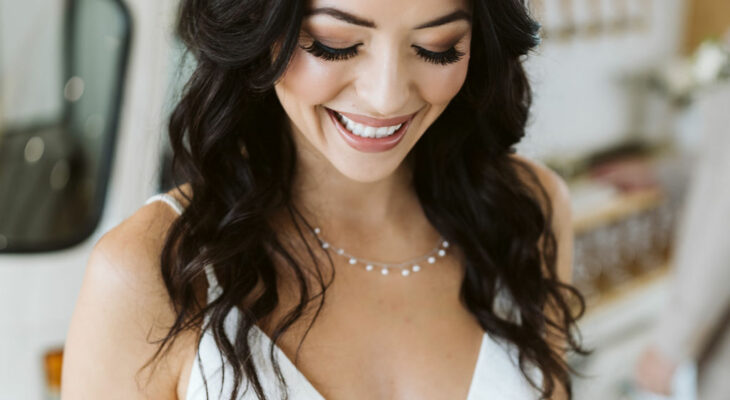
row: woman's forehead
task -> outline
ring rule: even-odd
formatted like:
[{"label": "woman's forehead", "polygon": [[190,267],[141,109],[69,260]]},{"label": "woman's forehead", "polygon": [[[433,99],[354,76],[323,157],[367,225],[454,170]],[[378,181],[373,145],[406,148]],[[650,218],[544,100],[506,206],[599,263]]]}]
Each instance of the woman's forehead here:
[{"label": "woman's forehead", "polygon": [[310,0],[308,5],[307,16],[319,19],[331,19],[340,23],[374,29],[382,27],[408,27],[412,29],[425,29],[430,27],[443,25],[450,22],[460,20],[469,21],[470,13],[467,0],[330,0]]}]

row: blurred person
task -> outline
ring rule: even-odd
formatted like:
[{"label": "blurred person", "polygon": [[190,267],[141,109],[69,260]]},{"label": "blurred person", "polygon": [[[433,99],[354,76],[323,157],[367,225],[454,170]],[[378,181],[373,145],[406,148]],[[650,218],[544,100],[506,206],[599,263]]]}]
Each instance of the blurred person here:
[{"label": "blurred person", "polygon": [[730,131],[727,111],[730,110],[730,83],[721,87],[703,95],[699,107],[702,123],[702,141],[697,153],[693,174],[677,238],[670,289],[669,301],[655,328],[652,343],[641,354],[637,365],[636,380],[640,387],[652,393],[678,398],[673,387],[678,384],[677,372],[680,365],[697,364],[697,395],[700,400],[730,400],[730,301],[730,178],[730,158],[726,155],[730,146]]},{"label": "blurred person", "polygon": [[583,351],[571,332],[579,315],[570,309],[570,297],[581,297],[571,285],[572,232],[569,193],[564,181],[546,167],[514,154],[514,147],[523,137],[532,94],[520,59],[539,43],[538,28],[522,1],[402,0],[277,1],[185,0],[181,4],[178,32],[197,60],[197,67],[171,117],[169,129],[179,187],[155,197],[98,241],[91,255],[66,344],[62,387],[64,399],[98,398],[275,399],[285,390],[295,399],[512,399],[565,398],[571,396],[566,350]]}]

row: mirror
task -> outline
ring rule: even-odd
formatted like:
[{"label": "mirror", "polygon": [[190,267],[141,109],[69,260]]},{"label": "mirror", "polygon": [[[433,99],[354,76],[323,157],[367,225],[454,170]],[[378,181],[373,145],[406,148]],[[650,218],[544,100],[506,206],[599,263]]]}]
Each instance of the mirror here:
[{"label": "mirror", "polygon": [[[63,17],[62,51],[60,57],[49,57],[61,77],[61,85],[48,92],[57,93],[62,102],[61,111],[51,121],[34,118],[19,124],[7,123],[0,125],[0,252],[33,252],[58,250],[81,242],[93,232],[100,219],[104,205],[118,125],[131,32],[130,13],[120,0],[67,0],[61,9]],[[23,80],[40,78],[29,74]],[[3,80],[12,80],[13,76],[6,76]]]}]

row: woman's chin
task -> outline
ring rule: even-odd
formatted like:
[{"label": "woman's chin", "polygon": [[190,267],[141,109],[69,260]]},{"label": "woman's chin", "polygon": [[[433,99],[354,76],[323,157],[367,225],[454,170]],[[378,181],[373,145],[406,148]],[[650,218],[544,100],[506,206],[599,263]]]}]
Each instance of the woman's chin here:
[{"label": "woman's chin", "polygon": [[349,160],[330,160],[334,167],[342,175],[353,181],[363,183],[371,183],[383,180],[389,177],[394,173],[396,168],[389,168],[382,163],[378,165],[358,165],[347,161]]}]

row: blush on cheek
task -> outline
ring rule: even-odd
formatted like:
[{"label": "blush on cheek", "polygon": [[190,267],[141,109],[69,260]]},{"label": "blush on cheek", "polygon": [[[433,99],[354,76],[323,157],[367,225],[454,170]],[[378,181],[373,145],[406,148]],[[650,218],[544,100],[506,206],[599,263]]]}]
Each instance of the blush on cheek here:
[{"label": "blush on cheek", "polygon": [[418,79],[421,95],[426,102],[434,105],[439,104],[448,104],[459,91],[464,83],[466,78],[468,66],[468,56],[466,56],[456,65],[443,67],[439,66],[427,66],[418,71]]},{"label": "blush on cheek", "polygon": [[304,50],[296,49],[288,67],[280,83],[287,88],[289,94],[296,97],[296,101],[300,103],[314,105],[322,104],[334,98],[339,92],[343,85],[342,80],[343,69],[332,62],[317,59],[317,58],[308,54]]}]

